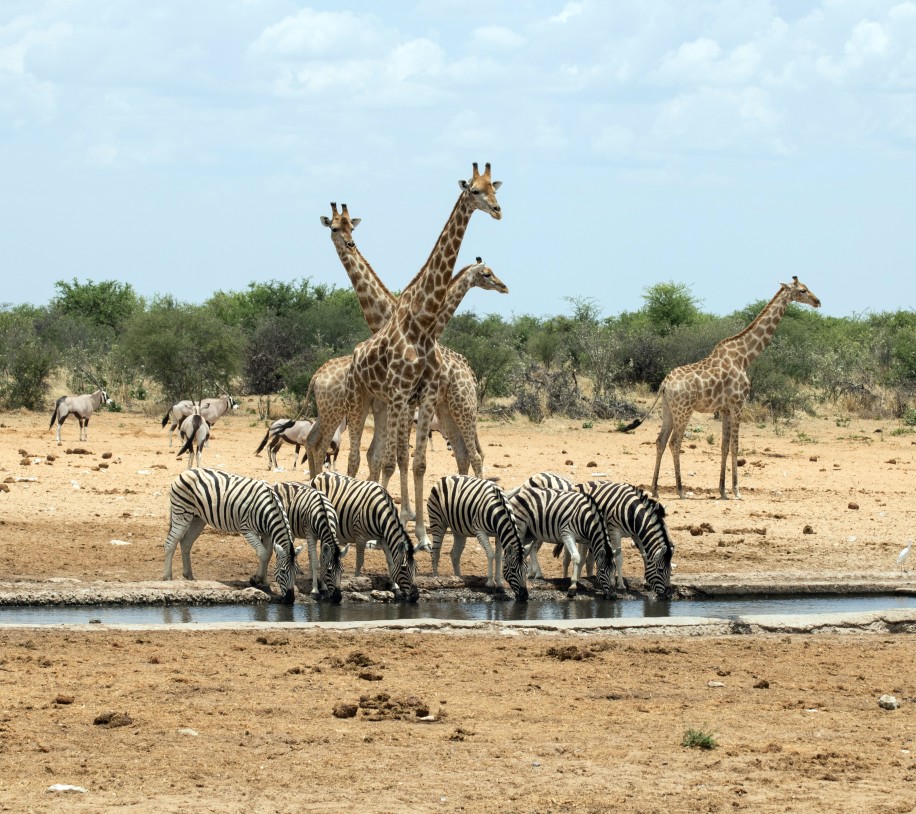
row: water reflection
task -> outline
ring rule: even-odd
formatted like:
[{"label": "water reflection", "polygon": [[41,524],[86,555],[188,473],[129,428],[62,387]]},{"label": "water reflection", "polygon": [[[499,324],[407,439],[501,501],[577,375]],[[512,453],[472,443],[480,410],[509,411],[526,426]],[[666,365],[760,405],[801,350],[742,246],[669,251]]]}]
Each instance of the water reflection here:
[{"label": "water reflection", "polygon": [[42,606],[0,607],[0,624],[86,624],[96,620],[104,624],[181,624],[263,622],[352,622],[405,620],[429,618],[447,621],[487,621],[491,622],[580,620],[630,618],[704,617],[727,618],[756,614],[850,613],[916,607],[916,596],[894,595],[861,596],[731,597],[669,601],[653,599],[602,600],[586,597],[571,599],[535,600],[524,603],[488,600],[475,602],[423,601],[416,603],[376,603],[345,602],[339,605],[307,601],[291,605],[264,603],[250,605]]}]

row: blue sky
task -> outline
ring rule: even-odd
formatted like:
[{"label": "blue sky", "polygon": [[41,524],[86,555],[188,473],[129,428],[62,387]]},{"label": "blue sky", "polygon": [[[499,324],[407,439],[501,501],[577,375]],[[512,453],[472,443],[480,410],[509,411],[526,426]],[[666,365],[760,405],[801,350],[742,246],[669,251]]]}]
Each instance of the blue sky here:
[{"label": "blue sky", "polygon": [[464,302],[479,313],[544,315],[570,312],[565,297],[594,299],[603,315],[641,308],[646,287],[668,280],[688,284],[704,311],[723,314],[773,294],[794,273],[822,299],[824,313],[840,316],[916,307],[916,1],[831,0],[685,2],[657,0],[421,0],[393,3],[226,0],[135,2],[128,0],[5,0],[0,7],[0,303],[48,303],[58,279],[129,281],[144,297],[162,293],[199,303],[217,289],[242,290],[250,281],[308,279],[343,286],[349,284],[320,219],[334,199],[363,219],[355,235],[360,248],[391,289],[404,286],[425,261],[475,161],[492,163],[504,220],[474,215],[459,262],[481,255],[511,289],[507,296],[474,290]]}]

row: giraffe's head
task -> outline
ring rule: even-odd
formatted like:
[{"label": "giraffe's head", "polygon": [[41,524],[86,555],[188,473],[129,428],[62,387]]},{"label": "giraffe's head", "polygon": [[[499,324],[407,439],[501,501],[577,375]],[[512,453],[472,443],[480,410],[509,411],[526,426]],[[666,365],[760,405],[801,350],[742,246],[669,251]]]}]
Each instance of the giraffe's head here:
[{"label": "giraffe's head", "polygon": [[342,204],[342,211],[338,213],[336,201],[330,204],[332,211],[332,217],[320,216],[321,223],[326,227],[331,229],[332,239],[336,242],[340,241],[349,249],[355,248],[355,244],[352,237],[352,232],[361,221],[360,218],[351,219],[346,204]]},{"label": "giraffe's head", "polygon": [[505,294],[509,293],[509,289],[482,260],[479,256],[474,263],[466,266],[459,271],[456,277],[467,274],[470,283],[470,287],[478,287],[487,290],[493,290]]},{"label": "giraffe's head", "polygon": [[470,180],[459,180],[459,186],[468,195],[469,199],[474,207],[490,214],[493,218],[498,220],[502,218],[501,209],[496,197],[496,192],[501,185],[500,181],[491,181],[491,168],[489,163],[485,164],[485,170],[483,174],[479,173],[476,161],[473,165],[473,174]]},{"label": "giraffe's head", "polygon": [[790,290],[790,301],[810,305],[818,309],[821,304],[819,299],[809,290],[807,286],[799,281],[797,276],[793,276],[791,284],[782,283],[783,288]]}]

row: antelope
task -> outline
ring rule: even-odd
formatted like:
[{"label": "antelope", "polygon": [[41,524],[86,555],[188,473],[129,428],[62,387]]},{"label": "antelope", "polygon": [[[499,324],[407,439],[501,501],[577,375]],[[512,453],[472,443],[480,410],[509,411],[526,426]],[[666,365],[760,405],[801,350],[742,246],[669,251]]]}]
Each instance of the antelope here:
[{"label": "antelope", "polygon": [[293,469],[296,468],[300,448],[305,446],[307,437],[313,426],[313,421],[307,420],[278,419],[273,422],[256,450],[254,455],[259,455],[265,446],[268,446],[268,470],[278,469],[277,452],[284,442],[295,445],[295,452],[293,462]]},{"label": "antelope", "polygon": [[58,425],[56,433],[57,444],[61,445],[61,426],[67,417],[71,414],[75,415],[78,420],[80,428],[80,441],[88,442],[88,422],[94,411],[104,404],[108,404],[111,400],[104,389],[100,388],[91,394],[61,396],[58,400],[52,413],[49,429],[53,427],[56,419]]},{"label": "antelope", "polygon": [[184,400],[177,402],[170,407],[161,422],[163,428],[172,421],[168,431],[169,447],[171,447],[174,433],[184,419],[194,414],[195,407],[199,407],[200,413],[210,428],[223,415],[230,410],[238,409],[238,404],[230,395],[226,394],[218,398],[204,399],[197,404],[192,400]]},{"label": "antelope", "polygon": [[200,468],[202,450],[209,438],[209,425],[200,414],[200,408],[195,404],[193,414],[186,417],[181,423],[179,430],[180,437],[186,441],[176,456],[179,460],[184,453],[188,452],[188,461],[187,468],[192,468],[195,456],[196,447],[196,466]]}]

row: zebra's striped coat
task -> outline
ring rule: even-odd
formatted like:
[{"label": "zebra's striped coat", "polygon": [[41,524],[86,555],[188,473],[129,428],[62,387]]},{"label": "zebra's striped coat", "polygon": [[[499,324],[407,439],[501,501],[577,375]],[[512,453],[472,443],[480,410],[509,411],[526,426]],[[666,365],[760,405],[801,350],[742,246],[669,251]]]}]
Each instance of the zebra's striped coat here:
[{"label": "zebra's striped coat", "polygon": [[326,471],[313,478],[312,485],[327,496],[337,512],[339,537],[343,544],[356,544],[356,576],[360,576],[364,560],[366,543],[370,540],[379,540],[385,553],[390,577],[396,592],[402,593],[409,601],[416,601],[419,596],[416,580],[416,566],[413,547],[404,524],[400,520],[397,508],[388,492],[377,482],[360,480],[332,472]]},{"label": "zebra's striped coat", "polygon": [[272,555],[276,552],[275,577],[284,602],[294,602],[296,567],[292,530],[286,513],[277,494],[266,482],[215,470],[198,468],[187,470],[174,478],[170,486],[170,528],[165,544],[164,580],[172,579],[172,561],[175,549],[180,543],[184,578],[193,581],[190,553],[192,545],[208,524],[219,531],[241,533],[257,553],[259,564],[258,572],[249,579],[252,585],[266,585],[267,568]]},{"label": "zebra's striped coat", "polygon": [[532,561],[536,562],[537,548],[545,541],[564,546],[573,564],[573,573],[567,596],[575,596],[583,562],[577,546],[580,541],[587,544],[596,565],[599,588],[606,597],[615,594],[611,573],[614,566],[614,555],[603,519],[594,500],[581,492],[523,487],[514,494],[510,501],[522,542],[528,545]]},{"label": "zebra's striped coat", "polygon": [[[428,531],[432,541],[432,575],[437,575],[442,542],[447,528],[452,530],[454,541],[450,554],[454,575],[461,576],[460,559],[468,536],[476,536],[486,554],[488,563],[487,586],[503,589],[502,572],[512,588],[517,601],[528,601],[527,565],[514,517],[505,495],[495,483],[475,477],[455,475],[442,478],[432,486],[427,502]],[[495,552],[489,541],[490,536],[495,537]]]},{"label": "zebra's striped coat", "polygon": [[[333,603],[340,603],[341,559],[346,554],[346,547],[342,547],[339,541],[337,516],[333,506],[324,494],[319,492],[308,484],[297,482],[281,482],[273,486],[286,510],[294,539],[306,539],[312,583],[311,596],[327,595]],[[320,556],[316,546],[321,541]]]}]

